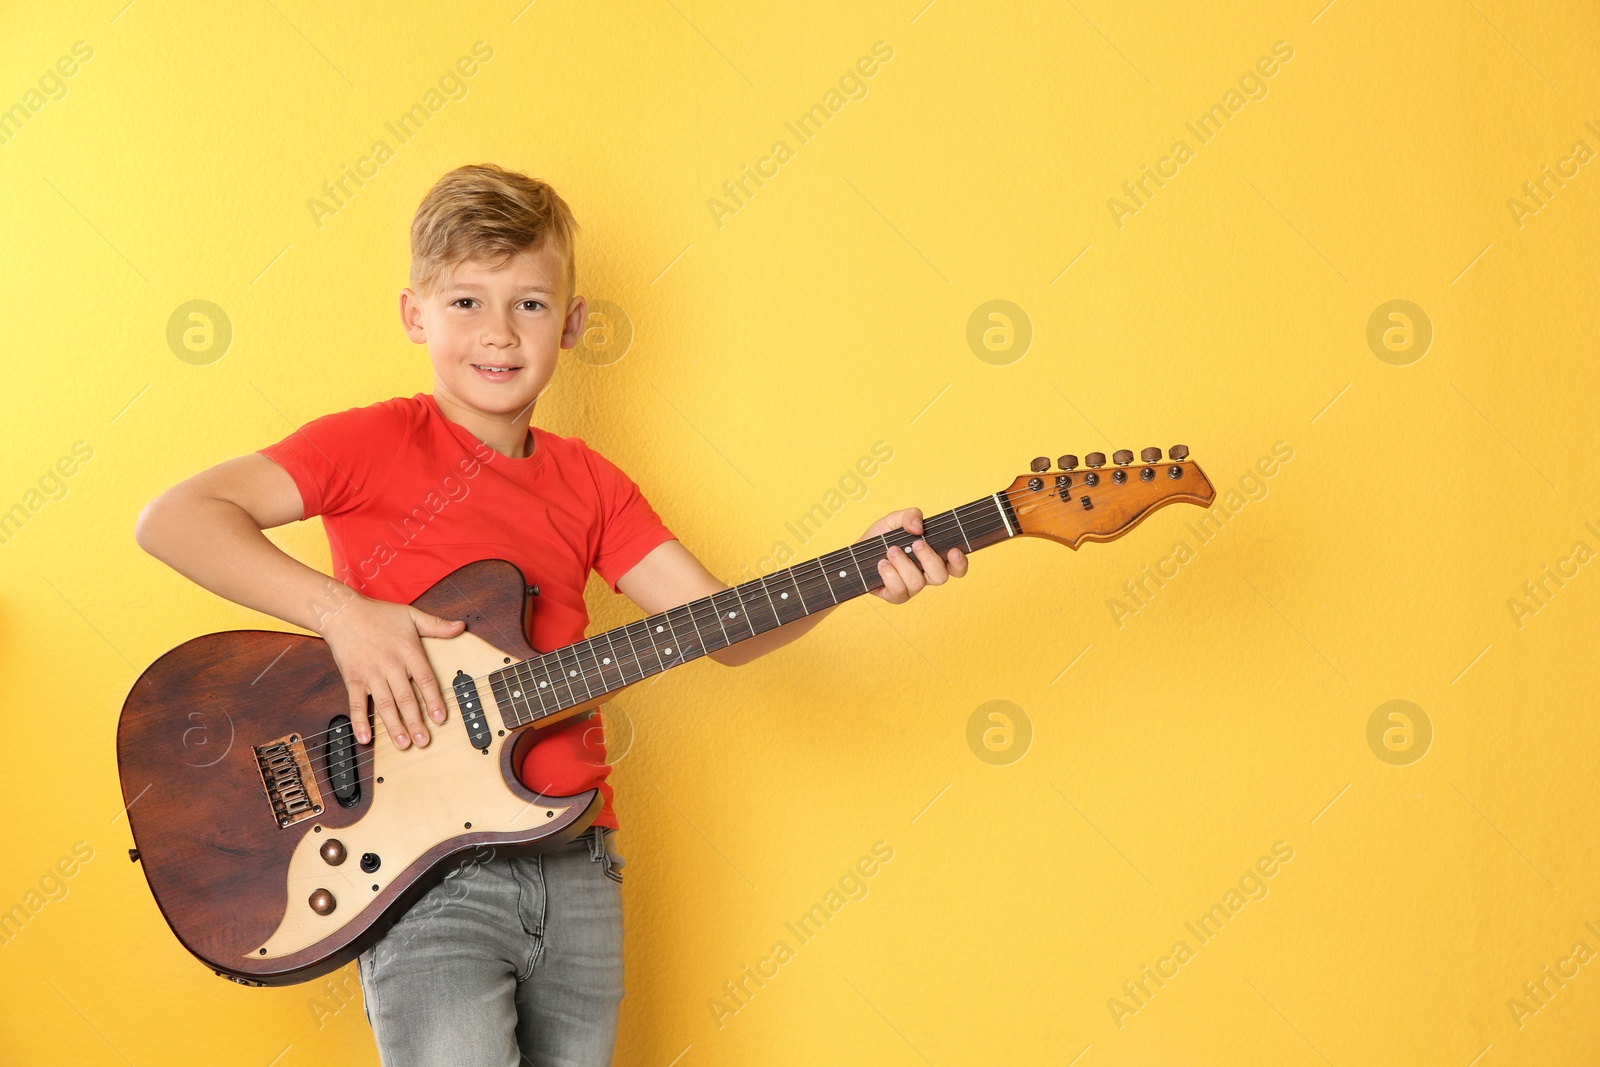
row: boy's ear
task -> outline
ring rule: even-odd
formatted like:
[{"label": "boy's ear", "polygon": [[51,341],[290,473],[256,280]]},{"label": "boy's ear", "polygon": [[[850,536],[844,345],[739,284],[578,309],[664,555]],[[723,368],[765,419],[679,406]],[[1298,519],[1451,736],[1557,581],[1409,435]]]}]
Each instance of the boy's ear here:
[{"label": "boy's ear", "polygon": [[569,303],[567,314],[563,326],[560,347],[564,349],[571,349],[575,347],[582,335],[583,328],[587,318],[587,310],[585,297],[575,295]]},{"label": "boy's ear", "polygon": [[399,296],[399,308],[402,326],[410,340],[417,344],[426,344],[426,336],[422,321],[422,301],[412,288],[408,287],[402,290]]}]

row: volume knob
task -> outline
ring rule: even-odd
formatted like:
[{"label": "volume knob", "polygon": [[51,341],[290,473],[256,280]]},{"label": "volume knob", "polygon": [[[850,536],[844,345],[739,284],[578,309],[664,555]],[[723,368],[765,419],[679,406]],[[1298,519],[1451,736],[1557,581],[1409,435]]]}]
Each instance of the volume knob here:
[{"label": "volume knob", "polygon": [[308,905],[314,913],[324,916],[332,913],[336,907],[336,901],[332,894],[325,888],[319,888],[312,893],[308,900]]},{"label": "volume knob", "polygon": [[332,866],[337,866],[343,863],[347,857],[347,852],[341,841],[337,839],[327,839],[319,849],[320,857],[328,864]]}]

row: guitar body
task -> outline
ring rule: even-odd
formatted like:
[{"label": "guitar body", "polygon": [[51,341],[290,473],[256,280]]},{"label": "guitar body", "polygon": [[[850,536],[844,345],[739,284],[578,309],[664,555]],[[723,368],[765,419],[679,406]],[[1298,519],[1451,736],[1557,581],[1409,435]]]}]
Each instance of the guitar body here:
[{"label": "guitar body", "polygon": [[538,654],[529,643],[534,597],[517,566],[489,559],[456,570],[414,601],[417,607],[439,617],[466,620],[466,630],[456,638],[422,640],[449,709],[444,724],[428,723],[429,745],[396,750],[378,721],[371,745],[354,745],[353,766],[329,754],[330,729],[349,711],[346,689],[327,645],[318,637],[263,630],[223,632],[193,639],[162,656],[137,679],[122,709],[117,738],[119,772],[137,855],[162,914],[182,944],[220,975],[251,986],[304,982],[342,966],[379,939],[421,895],[472,856],[537,853],[568,842],[591,825],[603,803],[598,789],[567,797],[542,796],[523,787],[514,773],[536,730],[506,730],[487,685],[478,689],[491,738],[485,748],[474,746],[451,679],[477,678]]}]

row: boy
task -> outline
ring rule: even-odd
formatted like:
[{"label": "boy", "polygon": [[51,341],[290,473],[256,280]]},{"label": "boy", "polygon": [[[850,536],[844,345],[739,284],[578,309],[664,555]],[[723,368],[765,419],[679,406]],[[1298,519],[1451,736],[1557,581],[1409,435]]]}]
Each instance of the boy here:
[{"label": "boy", "polygon": [[[447,173],[424,197],[412,225],[411,286],[400,293],[401,323],[412,342],[427,345],[434,372],[433,391],[325,416],[261,451],[222,463],[168,490],[141,512],[135,536],[146,550],[218,595],[321,634],[345,681],[359,743],[371,743],[367,698],[399,749],[429,744],[428,721],[444,722],[445,705],[418,638],[457,636],[463,623],[429,616],[408,603],[456,567],[484,558],[510,559],[540,591],[532,644],[545,652],[581,639],[588,619],[582,593],[590,568],[650,615],[727,588],[675,539],[631,479],[576,437],[564,438],[530,424],[538,396],[552,378],[560,350],[575,346],[585,323],[585,300],[575,294],[574,220],[566,204],[547,184],[492,165],[473,165]],[[542,734],[518,771],[528,788],[554,796],[600,788],[605,804],[590,830],[565,846],[531,857],[479,856],[424,895],[357,963],[368,1015],[385,1067],[444,1064],[608,1064],[612,1056],[622,984],[621,859],[612,840],[617,825],[600,733],[579,716]],[[953,549],[945,560],[919,539],[912,558],[892,547],[876,595],[893,604],[967,571],[966,556]],[[339,584],[278,550],[261,531],[322,514]],[[744,664],[812,630],[830,608],[710,654],[725,666]],[[863,537],[898,528],[921,534],[921,512],[909,508],[878,519]]]}]

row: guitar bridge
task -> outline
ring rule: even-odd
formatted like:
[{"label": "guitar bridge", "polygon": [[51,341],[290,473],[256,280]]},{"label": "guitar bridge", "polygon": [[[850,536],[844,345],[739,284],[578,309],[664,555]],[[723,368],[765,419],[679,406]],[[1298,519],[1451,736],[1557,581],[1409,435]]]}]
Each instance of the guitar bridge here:
[{"label": "guitar bridge", "polygon": [[323,807],[319,789],[301,735],[292,734],[260,746],[253,746],[263,785],[272,810],[274,820],[281,829],[322,813]]}]

